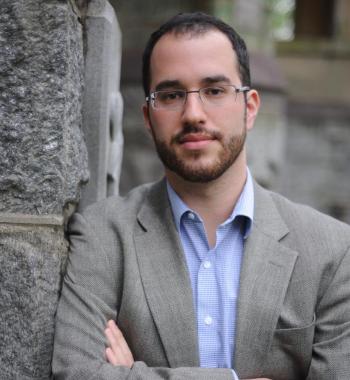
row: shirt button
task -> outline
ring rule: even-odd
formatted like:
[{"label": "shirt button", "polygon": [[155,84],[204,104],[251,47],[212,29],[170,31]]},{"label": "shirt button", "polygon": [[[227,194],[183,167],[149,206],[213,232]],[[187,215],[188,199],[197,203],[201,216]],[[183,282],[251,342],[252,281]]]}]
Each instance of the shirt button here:
[{"label": "shirt button", "polygon": [[190,211],[188,215],[189,219],[194,220],[195,219],[195,215],[191,212]]},{"label": "shirt button", "polygon": [[204,323],[207,325],[211,325],[213,321],[212,317],[208,316],[206,316],[204,320]]},{"label": "shirt button", "polygon": [[205,269],[207,269],[211,268],[211,262],[209,261],[204,261],[204,264],[203,265]]}]

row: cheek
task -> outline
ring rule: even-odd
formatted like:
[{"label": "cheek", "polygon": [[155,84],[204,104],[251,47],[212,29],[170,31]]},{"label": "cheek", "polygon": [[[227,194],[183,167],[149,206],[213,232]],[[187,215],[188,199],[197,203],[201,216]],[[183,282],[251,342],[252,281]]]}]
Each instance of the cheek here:
[{"label": "cheek", "polygon": [[166,137],[170,135],[174,134],[179,127],[180,126],[179,117],[175,112],[168,112],[158,111],[150,115],[150,119],[151,127],[156,136],[162,137]]},{"label": "cheek", "polygon": [[235,109],[235,110],[231,109],[229,110],[223,111],[217,114],[215,118],[213,120],[217,127],[217,128],[222,130],[222,132],[230,134],[234,134],[241,130],[244,123],[244,114],[242,110]]},{"label": "cheek", "polygon": [[231,121],[231,125],[235,126],[236,128],[240,128],[245,125],[246,113],[246,107],[244,103],[240,104],[236,104],[238,105],[230,112],[229,117]]}]

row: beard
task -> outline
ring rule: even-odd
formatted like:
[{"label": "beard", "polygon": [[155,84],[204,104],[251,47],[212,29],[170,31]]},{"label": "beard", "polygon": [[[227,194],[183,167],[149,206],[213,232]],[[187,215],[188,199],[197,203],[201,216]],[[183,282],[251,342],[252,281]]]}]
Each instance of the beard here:
[{"label": "beard", "polygon": [[[153,127],[151,127],[153,138],[158,155],[165,167],[174,172],[185,180],[198,183],[207,183],[218,178],[229,168],[230,168],[242,151],[246,140],[246,128],[244,123],[241,134],[232,135],[225,139],[220,132],[208,131],[201,127],[189,125],[185,126],[182,131],[171,139],[170,145],[163,141],[157,139]],[[204,133],[215,139],[222,147],[219,151],[215,160],[209,164],[198,165],[195,161],[200,159],[204,153],[199,150],[190,152],[190,158],[182,157],[171,147],[176,144],[180,144],[183,138],[190,133]]]}]

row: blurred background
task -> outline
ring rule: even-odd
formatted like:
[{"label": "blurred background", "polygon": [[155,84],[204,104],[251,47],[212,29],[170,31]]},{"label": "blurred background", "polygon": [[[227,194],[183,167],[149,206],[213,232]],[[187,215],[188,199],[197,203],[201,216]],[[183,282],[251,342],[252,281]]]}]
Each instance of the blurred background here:
[{"label": "blurred background", "polygon": [[124,115],[123,126],[125,143],[120,191],[123,195],[131,188],[139,184],[155,180],[162,176],[162,167],[155,153],[151,139],[145,131],[142,119],[141,108],[144,98],[141,86],[141,59],[143,49],[150,33],[175,13],[199,10],[218,16],[235,28],[246,40],[250,54],[253,87],[259,90],[262,98],[262,107],[255,128],[248,136],[248,147],[249,165],[256,179],[266,187],[280,192],[292,200],[310,205],[350,224],[350,21],[350,2],[346,0],[142,0],[109,0],[116,11],[122,32],[123,43],[121,89],[124,100]]}]

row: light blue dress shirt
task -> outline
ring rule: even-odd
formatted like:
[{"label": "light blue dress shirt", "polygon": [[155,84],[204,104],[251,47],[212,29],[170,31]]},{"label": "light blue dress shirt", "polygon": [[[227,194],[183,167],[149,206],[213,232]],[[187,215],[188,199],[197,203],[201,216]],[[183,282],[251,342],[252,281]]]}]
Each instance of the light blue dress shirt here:
[{"label": "light blue dress shirt", "polygon": [[230,217],[216,229],[216,244],[214,248],[209,246],[203,222],[199,215],[189,208],[174,191],[168,182],[167,186],[168,194],[176,226],[180,236],[186,259],[191,281],[195,309],[197,314],[197,325],[200,363],[200,367],[217,368],[233,368],[233,363],[237,302],[239,291],[239,283],[244,241],[250,233],[253,219],[254,203],[254,195],[252,177],[247,169],[247,179],[242,192]]}]

